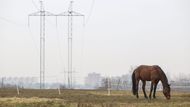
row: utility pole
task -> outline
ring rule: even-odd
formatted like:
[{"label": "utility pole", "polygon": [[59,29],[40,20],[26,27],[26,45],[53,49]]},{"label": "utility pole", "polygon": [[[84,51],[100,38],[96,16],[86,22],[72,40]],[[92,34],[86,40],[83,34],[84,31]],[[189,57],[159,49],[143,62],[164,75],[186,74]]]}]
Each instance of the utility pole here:
[{"label": "utility pole", "polygon": [[72,60],[73,62],[72,53],[73,53],[72,50],[72,44],[73,40],[72,42],[73,32],[73,16],[83,16],[84,18],[84,15],[77,12],[73,11],[73,6],[72,8],[73,2],[74,1],[70,1],[70,5],[68,9],[68,11],[64,12],[61,13],[56,16],[67,16],[68,18],[68,72],[67,70],[68,74],[68,88],[72,88],[73,86],[72,87],[73,83],[72,85],[73,81],[73,75],[72,77],[73,73],[73,69]]},{"label": "utility pole", "polygon": [[28,15],[28,20],[30,16],[40,16],[40,89],[44,89],[45,87],[45,17],[48,16],[57,16],[47,11],[45,11],[45,6],[44,8],[43,2],[44,1],[40,0],[40,10],[34,13]]}]

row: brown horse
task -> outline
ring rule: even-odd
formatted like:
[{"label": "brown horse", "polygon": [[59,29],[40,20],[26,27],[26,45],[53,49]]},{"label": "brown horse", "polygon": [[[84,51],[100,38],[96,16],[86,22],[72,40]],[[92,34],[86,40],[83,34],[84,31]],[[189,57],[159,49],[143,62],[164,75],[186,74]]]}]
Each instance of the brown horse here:
[{"label": "brown horse", "polygon": [[142,87],[142,88],[144,95],[145,98],[148,98],[146,94],[145,89],[146,81],[151,81],[151,85],[149,97],[151,99],[153,89],[154,87],[153,98],[157,98],[156,97],[155,95],[158,82],[161,81],[163,88],[163,92],[164,96],[168,99],[170,99],[170,85],[168,84],[168,80],[165,74],[162,69],[159,66],[155,65],[151,66],[143,65],[142,65],[138,67],[133,71],[132,78],[132,91],[134,95],[136,95],[137,99],[139,97],[138,94],[138,88],[139,80],[141,80],[143,84]]}]

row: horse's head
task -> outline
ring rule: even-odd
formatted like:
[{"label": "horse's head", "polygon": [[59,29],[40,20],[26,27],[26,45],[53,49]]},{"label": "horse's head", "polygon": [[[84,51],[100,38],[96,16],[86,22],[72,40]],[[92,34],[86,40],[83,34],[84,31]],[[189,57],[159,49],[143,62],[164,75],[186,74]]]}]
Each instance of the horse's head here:
[{"label": "horse's head", "polygon": [[170,95],[170,85],[168,84],[165,88],[164,86],[163,93],[167,100],[168,99],[169,100],[171,96]]}]

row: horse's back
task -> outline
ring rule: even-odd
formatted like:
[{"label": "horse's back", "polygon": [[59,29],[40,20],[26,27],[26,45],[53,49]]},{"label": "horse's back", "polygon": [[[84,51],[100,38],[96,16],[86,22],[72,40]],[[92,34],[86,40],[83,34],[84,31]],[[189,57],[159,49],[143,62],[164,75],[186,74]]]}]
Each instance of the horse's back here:
[{"label": "horse's back", "polygon": [[137,77],[135,78],[138,78],[142,80],[151,81],[153,79],[159,79],[159,71],[157,67],[160,67],[156,65],[151,66],[149,65],[140,65],[140,66],[136,68],[135,73],[136,71],[136,75]]}]

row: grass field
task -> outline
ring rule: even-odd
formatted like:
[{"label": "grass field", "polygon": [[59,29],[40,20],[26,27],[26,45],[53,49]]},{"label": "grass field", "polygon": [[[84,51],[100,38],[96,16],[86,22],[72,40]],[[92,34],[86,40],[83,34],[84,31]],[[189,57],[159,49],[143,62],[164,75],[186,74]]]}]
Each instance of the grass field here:
[{"label": "grass field", "polygon": [[171,100],[165,100],[164,96],[163,96],[162,92],[157,92],[157,98],[152,100],[145,100],[141,92],[140,93],[140,98],[138,99],[135,98],[130,91],[111,91],[111,95],[109,96],[108,96],[106,91],[100,90],[61,90],[61,94],[59,95],[57,90],[51,89],[46,90],[24,89],[20,90],[20,94],[18,96],[15,89],[0,89],[0,107],[144,107],[148,106],[155,107],[190,107],[190,93],[188,92],[182,92],[172,91],[171,96],[172,94]]}]

